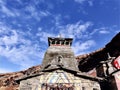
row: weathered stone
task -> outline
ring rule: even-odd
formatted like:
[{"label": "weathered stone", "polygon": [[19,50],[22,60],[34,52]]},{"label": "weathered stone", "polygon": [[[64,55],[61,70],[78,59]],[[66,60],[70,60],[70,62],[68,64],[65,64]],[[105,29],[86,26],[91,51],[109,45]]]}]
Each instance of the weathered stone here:
[{"label": "weathered stone", "polygon": [[[30,75],[20,80],[20,85],[19,90],[37,90],[35,89],[44,90],[57,90],[62,89],[69,90],[67,89],[74,90],[82,90],[84,88],[86,90],[91,90],[95,89],[100,90],[99,81],[99,80],[103,80],[98,78],[97,78],[86,75],[85,74],[78,71],[77,62],[75,59],[74,53],[73,52],[70,46],[71,46],[71,40],[73,39],[65,38],[50,38],[48,39],[49,43],[49,47],[45,54],[42,65],[42,70],[39,72],[43,72],[42,74],[33,76]],[[66,46],[66,40],[68,44]],[[60,45],[55,45],[58,44]],[[62,39],[62,43],[61,41]]]},{"label": "weathered stone", "polygon": [[[100,90],[100,87],[98,82],[93,80],[88,79],[76,76],[75,75],[70,73],[71,72],[67,72],[62,70],[59,70],[55,71],[57,70],[50,72],[46,72],[43,74],[39,76],[23,80],[20,82],[20,90],[35,90],[37,89],[42,90],[42,89],[47,87],[48,88],[49,88],[56,84],[57,85],[61,84],[62,85],[66,85],[70,86],[68,85],[73,85],[74,90],[82,90],[82,86],[83,88],[84,86],[85,90],[93,90],[93,88],[97,88],[95,89]],[[43,89],[46,90],[48,89]]]}]

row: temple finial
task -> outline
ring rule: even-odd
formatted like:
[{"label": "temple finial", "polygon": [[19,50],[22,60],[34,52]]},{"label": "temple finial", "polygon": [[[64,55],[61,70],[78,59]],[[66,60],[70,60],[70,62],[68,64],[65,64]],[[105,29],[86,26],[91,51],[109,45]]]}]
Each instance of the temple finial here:
[{"label": "temple finial", "polygon": [[107,56],[108,54],[108,59],[111,59],[111,57],[108,51]]},{"label": "temple finial", "polygon": [[58,38],[62,38],[62,35],[60,34],[59,33]]},{"label": "temple finial", "polygon": [[111,58],[111,60],[115,59],[115,57],[111,57],[109,52],[107,53],[109,61]]}]

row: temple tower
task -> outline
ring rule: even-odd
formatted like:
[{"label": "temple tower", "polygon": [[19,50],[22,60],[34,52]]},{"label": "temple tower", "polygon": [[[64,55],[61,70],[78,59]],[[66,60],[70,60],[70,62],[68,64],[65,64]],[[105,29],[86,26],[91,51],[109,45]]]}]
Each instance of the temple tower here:
[{"label": "temple tower", "polygon": [[77,62],[75,59],[74,53],[71,47],[72,43],[72,40],[74,39],[70,38],[63,38],[59,37],[61,38],[56,38],[48,37],[48,42],[49,46],[45,54],[42,64],[43,69],[54,68],[59,67],[63,67],[68,68],[72,70],[78,70],[77,65],[78,67]]}]

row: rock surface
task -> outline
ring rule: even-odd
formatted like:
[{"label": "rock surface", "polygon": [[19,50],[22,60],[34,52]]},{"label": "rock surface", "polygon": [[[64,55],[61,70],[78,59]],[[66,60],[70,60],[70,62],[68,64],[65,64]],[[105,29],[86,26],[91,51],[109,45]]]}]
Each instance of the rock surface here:
[{"label": "rock surface", "polygon": [[39,64],[38,66],[34,66],[30,68],[27,69],[27,70],[16,72],[10,73],[0,74],[0,90],[18,90],[18,86],[20,86],[15,82],[15,78],[16,79],[20,77],[23,77],[25,75],[29,75],[34,74],[39,72],[41,67]]}]

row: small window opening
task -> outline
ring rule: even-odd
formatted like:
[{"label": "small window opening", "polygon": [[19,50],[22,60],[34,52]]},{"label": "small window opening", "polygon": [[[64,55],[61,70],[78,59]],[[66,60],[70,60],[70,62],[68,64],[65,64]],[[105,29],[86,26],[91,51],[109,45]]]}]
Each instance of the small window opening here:
[{"label": "small window opening", "polygon": [[82,90],[86,90],[85,87],[82,87]]},{"label": "small window opening", "polygon": [[52,41],[52,44],[55,44],[55,41]]},{"label": "small window opening", "polygon": [[64,45],[64,41],[62,41],[61,45]]},{"label": "small window opening", "polygon": [[60,42],[58,40],[56,44],[60,44]]},{"label": "small window opening", "polygon": [[93,90],[99,90],[97,88],[93,88]]},{"label": "small window opening", "polygon": [[66,45],[69,45],[69,42],[66,42]]}]

